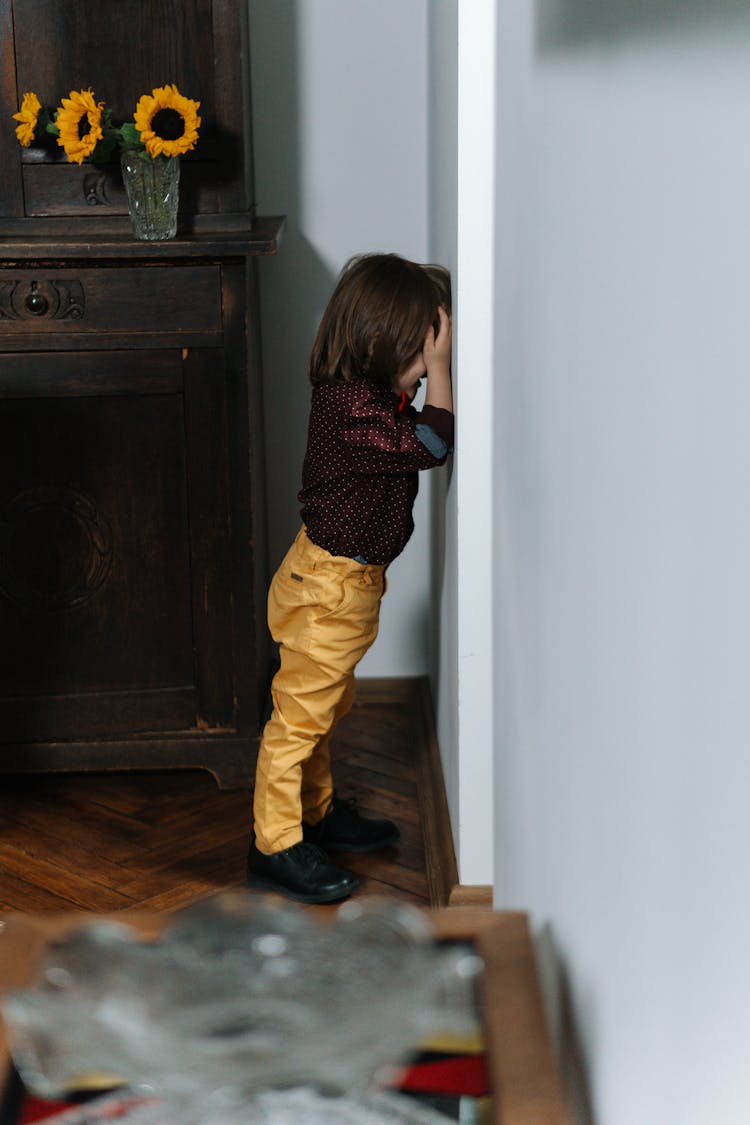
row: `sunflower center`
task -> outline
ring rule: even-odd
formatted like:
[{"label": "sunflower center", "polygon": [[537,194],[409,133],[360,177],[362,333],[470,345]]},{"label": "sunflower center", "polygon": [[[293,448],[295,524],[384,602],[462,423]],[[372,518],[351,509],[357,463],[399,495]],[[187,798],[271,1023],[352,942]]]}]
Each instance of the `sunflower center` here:
[{"label": "sunflower center", "polygon": [[185,123],[182,115],[177,111],[171,108],[163,108],[154,113],[151,123],[151,128],[155,134],[163,140],[176,140],[183,136]]},{"label": "sunflower center", "polygon": [[78,124],[78,136],[81,141],[88,135],[91,130],[91,125],[88,116],[85,112],[79,119]]}]

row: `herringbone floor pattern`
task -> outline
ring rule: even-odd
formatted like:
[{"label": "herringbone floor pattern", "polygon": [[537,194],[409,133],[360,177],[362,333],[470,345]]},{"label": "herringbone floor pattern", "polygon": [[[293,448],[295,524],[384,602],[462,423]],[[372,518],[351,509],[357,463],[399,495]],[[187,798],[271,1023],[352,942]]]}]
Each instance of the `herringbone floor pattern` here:
[{"label": "herringbone floor pattern", "polygon": [[[174,910],[224,889],[243,886],[251,802],[249,791],[219,791],[211,775],[203,771],[143,772],[138,773],[5,775],[0,780],[0,910],[39,912],[79,909],[101,912],[129,909]],[[356,796],[364,814],[389,816],[400,824],[401,839],[395,847],[374,855],[341,857],[340,862],[356,872],[361,880],[357,894],[384,894],[425,906],[430,905],[414,749],[420,737],[408,691],[391,680],[392,690],[361,690],[354,708],[338,727],[332,749],[337,790],[344,796]]]}]

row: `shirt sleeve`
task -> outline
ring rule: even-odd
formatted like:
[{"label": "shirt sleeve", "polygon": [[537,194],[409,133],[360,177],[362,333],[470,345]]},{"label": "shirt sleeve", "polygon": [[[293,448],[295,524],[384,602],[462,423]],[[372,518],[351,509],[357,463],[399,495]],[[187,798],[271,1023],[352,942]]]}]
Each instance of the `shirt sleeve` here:
[{"label": "shirt sleeve", "polygon": [[453,449],[454,433],[454,417],[453,413],[442,408],[426,405],[417,417],[415,429],[418,438],[436,457],[443,458]]},{"label": "shirt sleeve", "polygon": [[446,456],[448,451],[447,445],[431,426],[418,422],[415,427],[415,433],[418,438],[436,458],[442,458]]},{"label": "shirt sleeve", "polygon": [[[449,436],[452,442],[453,416],[451,412],[427,407],[419,415],[411,406],[401,413],[397,411],[395,402],[369,394],[354,402],[342,431],[342,438],[348,451],[352,470],[361,473],[400,473],[432,468],[443,463],[450,447],[444,437]],[[437,455],[417,432],[419,425],[433,431],[440,444],[430,443],[438,450]],[[447,414],[447,418],[435,417]]]}]

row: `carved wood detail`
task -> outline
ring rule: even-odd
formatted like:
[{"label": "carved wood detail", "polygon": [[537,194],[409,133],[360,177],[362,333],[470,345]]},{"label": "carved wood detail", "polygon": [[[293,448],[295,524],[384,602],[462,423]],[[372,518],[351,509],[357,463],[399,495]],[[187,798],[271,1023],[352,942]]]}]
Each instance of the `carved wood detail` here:
[{"label": "carved wood detail", "polygon": [[109,573],[112,559],[112,542],[109,524],[91,497],[71,488],[60,486],[40,486],[23,490],[9,502],[0,516],[0,589],[12,600],[36,611],[51,612],[70,609],[87,601],[103,586]]},{"label": "carved wood detail", "polygon": [[68,319],[79,320],[84,316],[86,304],[84,288],[80,281],[73,279],[43,279],[30,281],[6,280],[0,282],[0,320],[27,320],[44,319],[61,320]]}]

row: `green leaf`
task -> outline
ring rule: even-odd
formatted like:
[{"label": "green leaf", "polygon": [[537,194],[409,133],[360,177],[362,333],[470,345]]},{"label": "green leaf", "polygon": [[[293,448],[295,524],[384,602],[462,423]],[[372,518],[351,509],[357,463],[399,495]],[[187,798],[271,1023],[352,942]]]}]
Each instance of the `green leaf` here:
[{"label": "green leaf", "polygon": [[43,106],[38,115],[37,122],[37,135],[46,132],[56,136],[59,135],[59,130],[54,121],[54,119],[47,107]]},{"label": "green leaf", "polygon": [[139,147],[142,143],[140,133],[132,122],[126,122],[121,125],[119,131],[122,141],[123,147]]},{"label": "green leaf", "polygon": [[113,153],[117,145],[117,137],[110,135],[105,137],[96,144],[91,154],[90,159],[93,163],[106,163],[110,161]]}]

